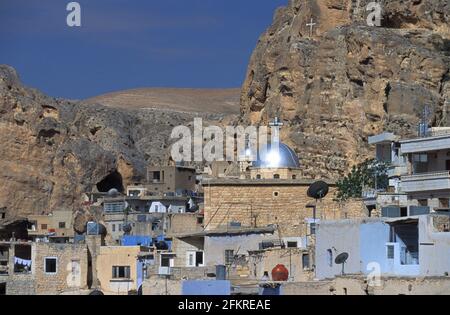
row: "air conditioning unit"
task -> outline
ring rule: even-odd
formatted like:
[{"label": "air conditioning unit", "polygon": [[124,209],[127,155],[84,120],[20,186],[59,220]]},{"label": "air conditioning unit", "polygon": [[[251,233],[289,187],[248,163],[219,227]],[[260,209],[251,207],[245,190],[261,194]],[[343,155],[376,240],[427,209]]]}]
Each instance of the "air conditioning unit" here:
[{"label": "air conditioning unit", "polygon": [[159,271],[158,274],[162,276],[170,276],[172,273],[172,269],[169,267],[159,267]]}]

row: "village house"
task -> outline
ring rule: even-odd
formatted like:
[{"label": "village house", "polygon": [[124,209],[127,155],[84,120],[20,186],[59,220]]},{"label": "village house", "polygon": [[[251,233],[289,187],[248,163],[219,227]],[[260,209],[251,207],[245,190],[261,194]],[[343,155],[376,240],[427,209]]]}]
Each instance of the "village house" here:
[{"label": "village house", "polygon": [[196,169],[194,168],[172,165],[174,166],[152,166],[147,169],[147,184],[145,185],[146,191],[150,193],[163,194],[168,192],[177,193],[184,195],[190,192],[196,192]]},{"label": "village house", "polygon": [[149,247],[137,246],[101,246],[97,258],[97,275],[100,288],[103,293],[107,295],[126,295],[133,291],[137,294],[146,276],[147,265],[151,264],[152,256]]},{"label": "village house", "polygon": [[203,182],[205,194],[205,230],[212,230],[224,228],[236,222],[243,227],[250,227],[254,228],[265,227],[272,224],[277,226],[282,237],[302,237],[307,236],[313,224],[319,220],[333,220],[349,218],[368,217],[368,211],[361,199],[342,203],[337,202],[333,199],[337,188],[334,183],[330,182],[330,193],[316,204],[317,213],[315,219],[311,206],[316,202],[307,196],[307,190],[314,180],[298,179],[262,179],[258,180],[246,179],[227,179],[210,179]]},{"label": "village house", "polygon": [[60,242],[64,243],[72,241],[74,237],[73,220],[73,211],[55,211],[47,215],[29,215],[28,218],[29,223],[28,234],[29,238],[35,241],[40,240],[49,240],[49,239],[53,242]]},{"label": "village house", "polygon": [[[321,279],[333,278],[343,273],[348,274],[362,274],[367,275],[375,271],[379,270],[381,276],[406,277],[448,277],[450,270],[450,257],[448,253],[450,248],[450,215],[431,214],[400,218],[377,218],[320,222],[317,227],[315,256],[316,266],[316,278]],[[344,265],[335,263],[336,256],[345,253],[349,255]]]},{"label": "village house", "polygon": [[446,128],[432,128],[418,138],[402,140],[390,133],[386,133],[369,138],[369,144],[376,145],[377,159],[388,164],[389,186],[387,190],[379,190],[365,196],[366,203],[370,203],[374,207],[380,208],[383,217],[405,217],[435,212],[446,213],[450,212],[450,130]]},{"label": "village house", "polygon": [[16,241],[12,242],[0,242],[0,254],[2,266],[0,270],[0,283],[3,283],[5,294],[10,295],[59,294],[70,292],[77,294],[82,290],[88,290],[88,250],[86,245],[82,244],[62,244],[38,242],[34,243]]}]

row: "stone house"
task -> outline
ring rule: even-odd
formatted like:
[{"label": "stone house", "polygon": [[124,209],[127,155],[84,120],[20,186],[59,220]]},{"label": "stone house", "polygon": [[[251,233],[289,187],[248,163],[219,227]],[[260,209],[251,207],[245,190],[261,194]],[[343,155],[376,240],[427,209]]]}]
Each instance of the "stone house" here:
[{"label": "stone house", "polygon": [[55,295],[69,292],[78,293],[82,290],[88,290],[88,250],[86,244],[68,244],[46,243],[41,242],[37,243],[11,242],[0,244],[0,251],[5,254],[7,249],[8,263],[6,267],[7,272],[0,273],[0,282],[5,283],[5,292],[9,295],[25,295],[29,294],[34,295]]},{"label": "stone house", "polygon": [[99,286],[102,292],[107,295],[127,295],[131,291],[137,292],[140,288],[145,277],[145,271],[147,267],[146,258],[151,256],[150,248],[138,246],[102,246],[99,251],[96,263],[96,267]]},{"label": "stone house", "polygon": [[55,211],[50,214],[46,215],[32,215],[28,216],[29,225],[28,232],[29,237],[33,240],[46,240],[50,239],[54,242],[68,242],[73,239],[74,235],[73,222],[73,215],[72,211]]},{"label": "stone house", "polygon": [[[205,202],[204,219],[206,230],[220,229],[236,222],[243,227],[259,228],[274,224],[279,226],[282,237],[303,237],[308,235],[313,221],[313,211],[307,206],[316,202],[307,196],[307,190],[314,181],[302,179],[290,180],[267,179],[255,180],[231,179],[212,179],[204,181]],[[362,200],[353,200],[345,203],[335,202],[334,197],[336,186],[330,182],[330,191],[328,195],[317,203],[317,220],[334,220],[352,218],[368,217],[368,211]]]}]

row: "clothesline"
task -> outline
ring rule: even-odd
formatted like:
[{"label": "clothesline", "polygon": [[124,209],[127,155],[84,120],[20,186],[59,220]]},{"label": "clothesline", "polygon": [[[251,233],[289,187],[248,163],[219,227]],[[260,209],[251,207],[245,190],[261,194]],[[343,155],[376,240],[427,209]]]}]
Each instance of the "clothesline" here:
[{"label": "clothesline", "polygon": [[29,260],[22,259],[18,257],[14,257],[14,262],[19,265],[31,267],[32,262],[33,261]]}]

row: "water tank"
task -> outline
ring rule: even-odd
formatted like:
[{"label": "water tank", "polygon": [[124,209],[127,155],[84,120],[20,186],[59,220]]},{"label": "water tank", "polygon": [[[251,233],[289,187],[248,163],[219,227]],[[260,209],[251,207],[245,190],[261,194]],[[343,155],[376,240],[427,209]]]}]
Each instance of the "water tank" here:
[{"label": "water tank", "polygon": [[87,235],[103,235],[103,236],[107,234],[107,230],[106,229],[102,224],[96,222],[90,221],[92,222],[88,222],[86,227]]},{"label": "water tank", "polygon": [[275,281],[287,281],[289,278],[289,272],[287,268],[283,265],[282,264],[278,264],[272,271],[272,280]]}]

